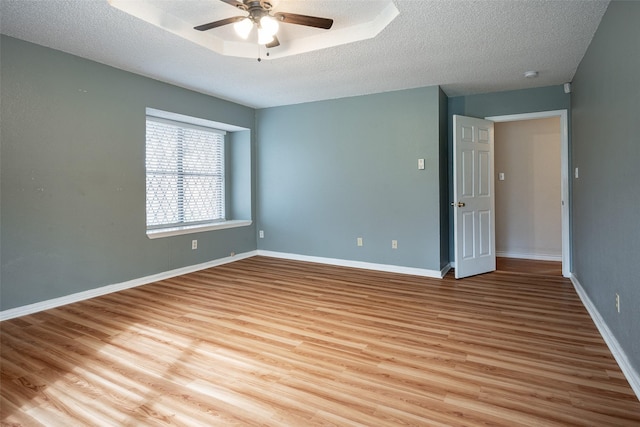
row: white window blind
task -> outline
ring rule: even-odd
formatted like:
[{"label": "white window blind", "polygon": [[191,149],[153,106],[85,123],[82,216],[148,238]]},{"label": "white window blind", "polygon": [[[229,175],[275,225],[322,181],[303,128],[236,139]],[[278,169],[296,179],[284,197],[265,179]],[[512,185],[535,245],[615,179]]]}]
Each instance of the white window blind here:
[{"label": "white window blind", "polygon": [[146,197],[147,229],[153,229],[192,225],[225,220],[224,169],[224,131],[148,116],[146,122]]}]

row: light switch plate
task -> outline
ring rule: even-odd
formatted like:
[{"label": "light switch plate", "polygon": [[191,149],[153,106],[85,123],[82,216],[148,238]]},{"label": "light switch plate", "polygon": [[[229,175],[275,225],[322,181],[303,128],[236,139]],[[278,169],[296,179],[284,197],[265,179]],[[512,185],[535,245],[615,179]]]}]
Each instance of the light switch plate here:
[{"label": "light switch plate", "polygon": [[419,159],[418,160],[418,169],[420,170],[424,170],[425,168],[425,159],[423,158]]}]

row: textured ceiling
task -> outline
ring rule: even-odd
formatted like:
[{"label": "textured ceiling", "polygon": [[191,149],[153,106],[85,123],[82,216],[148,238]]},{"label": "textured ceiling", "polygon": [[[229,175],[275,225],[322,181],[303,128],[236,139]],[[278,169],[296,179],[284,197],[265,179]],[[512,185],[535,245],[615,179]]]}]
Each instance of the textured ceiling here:
[{"label": "textured ceiling", "polygon": [[[194,31],[194,23],[202,24],[237,17],[248,16],[248,13],[224,2],[208,0],[191,0],[187,2],[171,2],[155,0],[108,0],[111,5],[130,14],[220,54],[255,59],[257,55],[256,47],[257,35],[255,30],[251,31],[251,36],[244,40],[237,36],[232,25],[226,25],[205,31]],[[331,18],[334,22],[330,31],[299,25],[281,23],[278,35],[280,45],[269,50],[269,56],[262,55],[264,60],[268,60],[368,39],[377,36],[399,13],[392,0],[367,0],[365,9],[361,3],[345,1],[339,3],[339,7],[331,8]],[[327,5],[297,0],[270,0],[269,4],[273,6],[271,13],[285,12],[325,17]]]},{"label": "textured ceiling", "polygon": [[[400,14],[374,38],[300,54],[258,62],[254,59],[225,56],[114,8],[105,0],[0,0],[0,32],[18,38],[252,107],[261,108],[441,84],[448,96],[463,95],[561,84],[571,80],[608,5],[608,1],[568,0],[511,0],[463,1],[393,0]],[[335,22],[338,27],[350,25],[346,21],[358,10],[368,13],[369,0],[282,0],[282,9],[290,12],[340,18],[344,22]],[[232,8],[218,0],[149,0],[161,8],[186,10],[208,3],[217,14],[221,8]],[[524,79],[523,73],[528,70],[540,71],[537,79]],[[208,21],[203,15],[193,26]],[[256,57],[265,55],[256,46]]]}]

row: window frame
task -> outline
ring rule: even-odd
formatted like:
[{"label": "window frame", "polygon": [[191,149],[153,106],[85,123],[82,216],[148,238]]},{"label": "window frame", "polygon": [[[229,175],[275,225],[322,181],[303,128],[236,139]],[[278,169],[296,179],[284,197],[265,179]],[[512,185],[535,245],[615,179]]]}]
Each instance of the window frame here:
[{"label": "window frame", "polygon": [[[222,180],[221,197],[220,201],[222,205],[222,218],[208,220],[148,225],[148,213],[147,206],[148,202],[147,183],[149,171],[147,167],[148,144],[147,139],[147,124],[149,120],[183,128],[192,129],[225,135],[228,131],[219,127],[232,128],[220,123],[194,117],[147,108],[145,116],[145,226],[147,237],[151,239],[207,231],[246,226],[251,225],[252,220],[227,220],[227,203],[226,196],[227,160],[225,152],[228,139],[224,135],[221,148],[222,154],[220,179]],[[184,178],[184,171],[177,174]]]}]

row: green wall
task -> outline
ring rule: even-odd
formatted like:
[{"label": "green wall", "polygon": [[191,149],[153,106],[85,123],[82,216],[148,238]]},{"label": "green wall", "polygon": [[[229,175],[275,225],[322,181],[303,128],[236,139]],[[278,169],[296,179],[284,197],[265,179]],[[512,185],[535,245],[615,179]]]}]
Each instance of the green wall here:
[{"label": "green wall", "polygon": [[[573,179],[573,272],[624,351],[636,372],[640,374],[640,222],[638,212],[640,205],[640,167],[640,86],[637,79],[640,73],[640,3],[613,1],[609,6],[577,71],[573,82],[572,103],[573,141],[573,166],[579,168],[579,179]],[[617,313],[615,303],[615,293],[620,294],[621,312]]]},{"label": "green wall", "polygon": [[449,191],[448,187],[449,177],[448,117],[448,98],[442,90],[439,90],[439,165],[440,195],[440,263],[441,269],[449,265],[450,261],[449,250],[449,230],[450,226],[449,217]]},{"label": "green wall", "polygon": [[[251,175],[251,135],[255,122],[255,110],[190,91],[2,35],[0,76],[1,98],[1,278],[0,309],[4,310],[226,257],[232,252],[239,253],[256,250],[255,226],[149,240],[145,233],[145,108],[149,107],[239,126],[251,130],[238,137],[241,144],[230,149],[231,167],[241,164],[243,169],[229,171],[235,185],[230,194],[237,199],[230,211],[242,211],[242,219],[255,218],[255,212],[250,213],[254,191]],[[190,239],[198,239],[198,250],[191,251]]]},{"label": "green wall", "polygon": [[[442,95],[438,86],[258,110],[258,227],[266,232],[264,239],[258,239],[258,249],[301,255],[410,267],[441,271],[440,153],[446,128],[442,128]],[[418,158],[426,158],[426,170],[417,170]],[[356,247],[356,237],[364,237],[364,246]],[[398,240],[398,249],[391,249],[392,239]]]},{"label": "green wall", "polygon": [[528,113],[564,109],[570,109],[570,95],[565,93],[562,85],[537,88],[509,91],[454,97],[449,98],[449,109],[450,117],[454,114],[464,115],[481,118],[492,116]]}]

